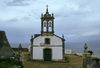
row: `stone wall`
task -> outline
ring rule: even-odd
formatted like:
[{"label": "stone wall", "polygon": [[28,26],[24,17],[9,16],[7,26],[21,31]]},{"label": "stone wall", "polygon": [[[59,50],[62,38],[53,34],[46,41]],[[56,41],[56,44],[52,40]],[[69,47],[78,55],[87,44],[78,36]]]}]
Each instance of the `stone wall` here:
[{"label": "stone wall", "polygon": [[100,68],[100,58],[96,57],[93,56],[95,56],[93,52],[94,51],[88,51],[87,48],[88,48],[86,42],[84,46],[83,59],[83,68]]},{"label": "stone wall", "polygon": [[100,58],[92,57],[87,57],[83,58],[83,68],[100,68]]}]

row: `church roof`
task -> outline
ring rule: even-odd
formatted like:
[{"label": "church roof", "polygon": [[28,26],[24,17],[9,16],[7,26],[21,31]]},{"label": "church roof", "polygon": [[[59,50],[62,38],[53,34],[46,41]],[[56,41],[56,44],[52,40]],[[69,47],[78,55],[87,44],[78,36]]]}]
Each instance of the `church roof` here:
[{"label": "church roof", "polygon": [[48,10],[48,6],[47,4],[46,13],[45,14],[41,14],[41,19],[54,19],[53,13],[51,14],[49,14]]},{"label": "church roof", "polygon": [[0,58],[9,58],[15,55],[14,51],[12,50],[8,41],[6,35],[4,31],[0,31]]},{"label": "church roof", "polygon": [[54,34],[56,37],[60,38],[65,41],[65,39],[59,36]]},{"label": "church roof", "polygon": [[[49,35],[51,36],[55,36],[63,40],[64,42],[65,40],[65,39],[55,34],[53,35]],[[33,39],[37,38],[38,37],[43,35],[40,34],[34,34],[34,38]],[[46,36],[46,35],[45,34],[45,36]]]}]

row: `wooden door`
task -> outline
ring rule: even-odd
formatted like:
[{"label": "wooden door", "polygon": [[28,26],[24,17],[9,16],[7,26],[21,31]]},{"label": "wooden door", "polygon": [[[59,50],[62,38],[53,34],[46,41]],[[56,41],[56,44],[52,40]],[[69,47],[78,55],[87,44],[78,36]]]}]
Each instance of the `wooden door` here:
[{"label": "wooden door", "polygon": [[44,61],[51,61],[52,56],[51,49],[44,49]]}]

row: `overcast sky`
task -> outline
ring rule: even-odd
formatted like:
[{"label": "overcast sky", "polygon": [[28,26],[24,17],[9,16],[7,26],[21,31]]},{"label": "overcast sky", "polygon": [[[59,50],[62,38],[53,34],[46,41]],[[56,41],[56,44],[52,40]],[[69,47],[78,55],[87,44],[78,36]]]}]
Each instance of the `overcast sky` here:
[{"label": "overcast sky", "polygon": [[54,24],[55,34],[62,36],[63,33],[65,36],[66,42],[83,42],[100,41],[100,0],[0,0],[0,30],[4,30],[6,33],[8,39],[10,43],[29,43],[30,41],[30,37],[35,34],[40,33],[41,25],[40,27],[41,23],[40,16],[41,18],[41,13],[45,13],[46,9],[46,6],[48,3],[49,13],[54,13],[55,20]]}]

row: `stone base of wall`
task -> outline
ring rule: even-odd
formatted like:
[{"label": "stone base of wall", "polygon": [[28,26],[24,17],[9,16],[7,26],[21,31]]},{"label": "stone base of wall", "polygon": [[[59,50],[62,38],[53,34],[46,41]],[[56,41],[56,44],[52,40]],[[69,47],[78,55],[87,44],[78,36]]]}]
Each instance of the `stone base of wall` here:
[{"label": "stone base of wall", "polygon": [[87,57],[83,59],[83,68],[100,68],[100,59],[98,58],[91,57]]}]

